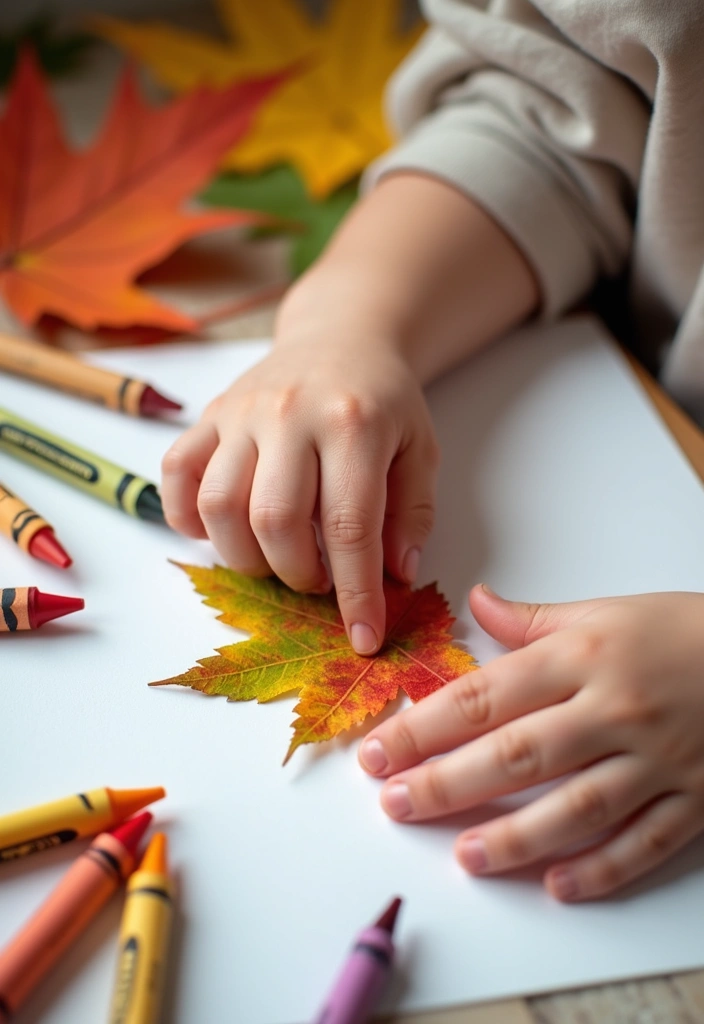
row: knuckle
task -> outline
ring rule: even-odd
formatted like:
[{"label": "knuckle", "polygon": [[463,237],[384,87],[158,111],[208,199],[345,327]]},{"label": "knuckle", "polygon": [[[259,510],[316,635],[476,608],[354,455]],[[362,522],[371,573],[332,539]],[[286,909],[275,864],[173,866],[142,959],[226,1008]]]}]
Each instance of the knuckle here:
[{"label": "knuckle", "polygon": [[538,779],[540,772],[540,760],[537,747],[534,741],[523,728],[511,727],[502,730],[496,734],[497,752],[500,767],[510,777],[523,782],[528,782]]},{"label": "knuckle", "polygon": [[234,512],[235,503],[232,495],[221,489],[208,487],[200,489],[197,500],[197,508],[203,520],[218,520],[229,518]]},{"label": "knuckle", "polygon": [[603,855],[595,862],[592,873],[593,886],[597,894],[604,894],[614,890],[621,886],[625,880],[625,873],[623,868],[618,861],[607,855]]},{"label": "knuckle", "polygon": [[348,606],[352,604],[363,604],[374,601],[377,597],[377,593],[370,588],[356,587],[350,583],[341,583],[336,586],[336,595],[340,604]]},{"label": "knuckle", "polygon": [[660,825],[651,824],[643,828],[641,838],[642,849],[648,862],[658,861],[666,857],[674,848],[676,844],[674,832],[670,829]]},{"label": "knuckle", "polygon": [[296,511],[292,506],[282,502],[270,502],[254,503],[250,509],[250,523],[255,534],[259,536],[284,537],[290,534],[295,528],[297,521]]},{"label": "knuckle", "polygon": [[489,719],[490,711],[490,706],[487,679],[483,672],[479,671],[466,674],[458,679],[452,686],[451,692],[455,703],[456,711],[460,718],[472,726],[485,723]]},{"label": "knuckle", "polygon": [[625,679],[621,678],[616,681],[614,688],[614,697],[609,706],[609,717],[611,724],[631,730],[633,726],[648,727],[661,726],[664,715],[664,710],[660,698],[653,688],[643,684],[638,677],[630,677]]},{"label": "knuckle", "polygon": [[552,613],[550,606],[534,603],[529,603],[526,608],[528,624],[523,639],[523,646],[527,646],[542,635],[549,622]]},{"label": "knuckle", "polygon": [[325,517],[324,532],[327,542],[337,547],[347,547],[364,548],[370,546],[376,540],[377,526],[370,514],[364,510],[350,505],[338,505],[330,509]]},{"label": "knuckle", "polygon": [[328,410],[328,417],[335,427],[342,432],[356,432],[363,426],[365,418],[363,407],[358,397],[350,394],[345,394],[339,396],[330,403]]},{"label": "knuckle", "polygon": [[299,388],[293,385],[284,388],[274,397],[274,409],[277,416],[282,420],[288,419],[293,412],[297,404],[299,393]]},{"label": "knuckle", "polygon": [[188,469],[190,460],[185,450],[176,443],[163,456],[161,464],[161,470],[164,475],[176,475],[181,474]]},{"label": "knuckle", "polygon": [[592,784],[583,783],[574,788],[570,796],[570,809],[572,817],[580,823],[592,828],[597,829],[605,825],[608,819],[608,808],[606,800],[600,790]]},{"label": "knuckle", "polygon": [[529,862],[533,857],[532,845],[526,833],[518,829],[515,824],[509,818],[504,824],[500,839],[500,843],[507,865],[514,866]]},{"label": "knuckle", "polygon": [[194,524],[194,517],[183,510],[179,509],[174,509],[165,504],[164,507],[164,514],[167,524],[175,531],[179,533],[187,534],[198,527],[197,520]]},{"label": "knuckle", "polygon": [[575,632],[570,643],[570,656],[572,660],[587,666],[595,664],[603,658],[606,641],[602,633],[592,628],[583,628]]},{"label": "knuckle", "polygon": [[435,508],[432,501],[428,500],[414,504],[409,511],[409,513],[413,521],[414,532],[419,538],[424,539],[428,537],[432,531],[435,521]]},{"label": "knuckle", "polygon": [[330,422],[338,434],[352,438],[356,438],[361,434],[375,434],[381,429],[387,419],[387,414],[381,407],[368,401],[364,401],[356,395],[350,394],[341,394],[328,405],[327,416]]},{"label": "knuckle", "polygon": [[417,763],[424,759],[420,749],[413,730],[409,724],[406,714],[400,714],[396,720],[395,745],[401,758],[404,763]]},{"label": "knuckle", "polygon": [[425,779],[429,800],[433,810],[441,813],[448,812],[453,809],[451,798],[447,785],[447,780],[442,769],[442,762],[432,762],[426,766],[425,775]]}]

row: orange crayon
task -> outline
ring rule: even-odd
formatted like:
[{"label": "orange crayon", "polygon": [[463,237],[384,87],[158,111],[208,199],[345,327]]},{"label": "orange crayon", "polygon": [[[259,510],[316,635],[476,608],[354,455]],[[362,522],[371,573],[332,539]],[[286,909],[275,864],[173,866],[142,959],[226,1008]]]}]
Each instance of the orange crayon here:
[{"label": "orange crayon", "polygon": [[136,850],[153,815],[145,811],[110,831],[100,834],[76,861],[47,899],[0,953],[0,1024],[7,1024],[37,985],[65,951],[71,946],[119,886],[134,871]]}]

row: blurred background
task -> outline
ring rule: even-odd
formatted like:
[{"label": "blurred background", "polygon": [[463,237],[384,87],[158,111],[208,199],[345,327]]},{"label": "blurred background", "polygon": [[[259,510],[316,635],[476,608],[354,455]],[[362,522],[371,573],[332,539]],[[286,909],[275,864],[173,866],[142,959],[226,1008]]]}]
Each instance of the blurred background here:
[{"label": "blurred background", "polygon": [[[311,265],[356,200],[364,168],[393,142],[383,112],[385,86],[390,76],[419,39],[423,29],[415,0],[74,0],[27,0],[0,4],[0,118],[10,105],[18,53],[31,50],[39,64],[40,86],[56,109],[60,131],[76,153],[90,153],[106,122],[119,79],[128,66],[135,70],[142,101],[164,108],[204,86],[220,90],[232,84],[286,71],[290,76],[263,105],[243,139],[238,137],[192,193],[183,195],[182,210],[213,209],[260,213],[263,222],[251,229],[222,227],[177,244],[121,283],[144,289],[153,299],[191,319],[188,334],[212,338],[269,334],[276,305],[286,287]],[[41,297],[41,308],[28,315],[27,304],[16,301],[17,289],[37,288],[31,278],[39,256],[27,239],[4,244],[0,236],[0,329],[25,333],[73,349],[174,340],[173,317],[129,317],[124,309],[103,310],[91,318],[73,316],[67,294]],[[18,148],[9,134],[3,147],[3,124],[0,120],[0,148],[11,173],[0,181],[0,208],[15,209],[19,200],[33,212],[33,190],[12,195],[24,176],[34,180],[25,154],[39,147]],[[48,115],[38,116],[26,94],[21,119],[41,127]],[[103,232],[101,259],[109,263],[110,237]],[[129,234],[130,209],[119,220]],[[73,171],[62,165],[56,172],[62,180]],[[113,169],[95,166],[96,178]],[[79,216],[90,219],[91,210],[82,209]]]}]

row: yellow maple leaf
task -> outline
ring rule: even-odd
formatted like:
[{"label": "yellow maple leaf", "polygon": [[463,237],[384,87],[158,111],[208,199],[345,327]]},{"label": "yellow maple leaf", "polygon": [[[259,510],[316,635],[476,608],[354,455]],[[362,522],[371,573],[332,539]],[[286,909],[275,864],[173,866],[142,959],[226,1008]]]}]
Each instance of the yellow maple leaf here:
[{"label": "yellow maple leaf", "polygon": [[243,173],[255,173],[280,162],[295,165],[314,197],[324,197],[357,174],[391,142],[382,111],[383,88],[390,75],[422,33],[419,25],[403,31],[398,27],[401,0],[378,0],[361,6],[358,0],[332,0],[325,21],[314,21],[292,0],[267,0],[258,4],[243,0],[218,0],[217,5],[232,42],[225,42],[157,22],[136,24],[105,17],[93,21],[97,31],[143,62],[163,85],[176,91],[188,91],[201,84],[223,86],[236,79],[264,75],[299,62],[301,71],[282,87],[261,112],[250,135],[225,157],[224,167]]}]

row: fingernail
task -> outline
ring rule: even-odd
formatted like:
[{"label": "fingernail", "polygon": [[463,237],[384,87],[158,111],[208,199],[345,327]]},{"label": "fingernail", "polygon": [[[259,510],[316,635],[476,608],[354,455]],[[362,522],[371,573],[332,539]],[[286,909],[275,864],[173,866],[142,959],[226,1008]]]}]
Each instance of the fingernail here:
[{"label": "fingernail", "polygon": [[374,630],[366,623],[357,622],[352,625],[350,631],[350,637],[353,648],[359,655],[367,655],[375,652],[378,646],[378,641]]},{"label": "fingernail", "polygon": [[463,840],[459,846],[458,853],[458,858],[463,866],[469,871],[474,874],[482,873],[488,869],[488,859],[484,839],[474,836]]},{"label": "fingernail", "polygon": [[486,594],[492,597],[496,597],[498,596],[494,590],[486,583],[482,583],[481,588]]},{"label": "fingernail", "polygon": [[395,782],[385,788],[383,796],[383,806],[393,818],[399,820],[408,817],[412,812],[412,807],[408,785],[401,782]]},{"label": "fingernail", "polygon": [[550,873],[549,878],[549,883],[550,889],[559,900],[566,901],[570,901],[576,899],[579,893],[579,887],[576,879],[571,871],[567,869],[561,868]]},{"label": "fingernail", "polygon": [[402,571],[404,578],[409,584],[413,584],[417,577],[419,567],[421,552],[418,547],[413,547],[407,551],[403,561]]},{"label": "fingernail", "polygon": [[375,738],[371,738],[364,741],[361,746],[360,753],[360,760],[364,768],[373,774],[380,774],[388,768],[388,760],[381,742]]}]

